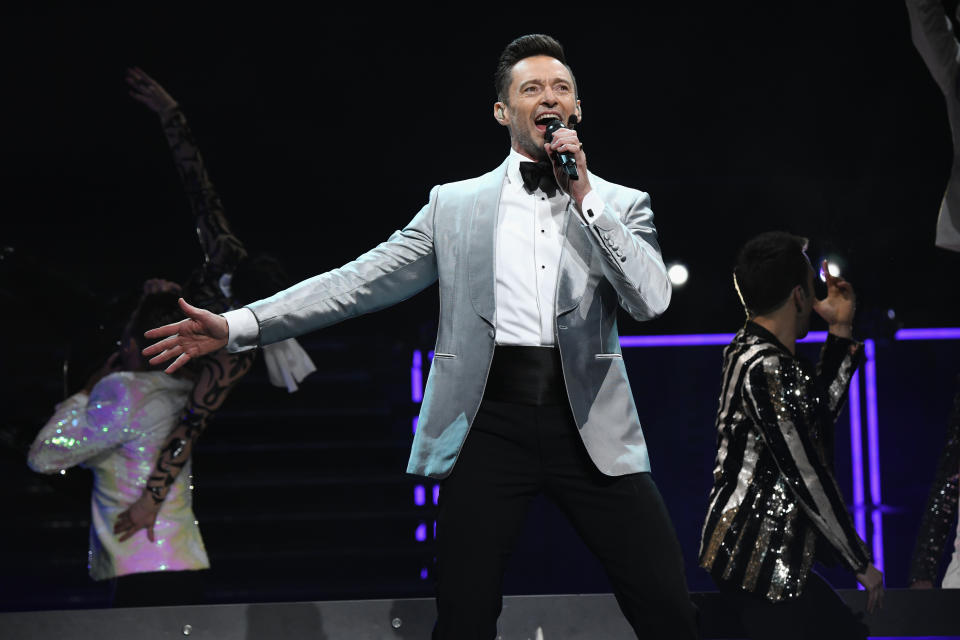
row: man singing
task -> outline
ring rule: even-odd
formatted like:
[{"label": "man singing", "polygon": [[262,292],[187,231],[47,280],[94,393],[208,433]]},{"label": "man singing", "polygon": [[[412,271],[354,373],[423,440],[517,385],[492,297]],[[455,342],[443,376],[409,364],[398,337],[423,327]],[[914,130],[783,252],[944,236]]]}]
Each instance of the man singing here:
[{"label": "man singing", "polygon": [[[226,346],[234,352],[272,343],[400,302],[439,280],[441,311],[435,352],[407,471],[442,479],[437,532],[437,638],[494,638],[501,605],[502,577],[532,497],[542,491],[558,504],[606,569],[622,611],[639,637],[696,638],[695,612],[687,593],[679,545],[664,505],[651,476],[646,448],[620,350],[616,319],[618,304],[639,321],[656,317],[666,309],[671,294],[646,193],[612,184],[590,173],[578,134],[567,124],[583,119],[575,81],[560,44],[548,35],[525,35],[511,42],[501,54],[495,76],[494,118],[510,132],[511,152],[499,167],[481,177],[434,187],[425,206],[403,230],[349,264],[307,280],[269,298],[220,316],[183,304],[188,319],[147,333],[164,339],[143,352],[157,362],[172,360],[171,373],[190,359]],[[577,179],[558,165],[565,155]]]},{"label": "man singing", "polygon": [[[849,568],[868,591],[868,611],[878,607],[883,594],[882,575],[875,567],[846,510],[833,475],[833,425],[846,398],[852,376],[864,359],[862,344],[851,340],[855,298],[851,284],[824,271],[829,293],[823,301],[814,297],[812,268],[805,253],[806,240],[786,233],[772,231],[749,240],[740,252],[733,279],[749,320],[724,352],[723,380],[717,419],[718,451],[709,507],[701,541],[700,562],[735,607],[750,638],[866,638],[865,628],[827,583],[811,571],[812,561],[836,558]],[[796,355],[796,341],[807,334],[811,311],[816,311],[830,326],[817,371]]]}]

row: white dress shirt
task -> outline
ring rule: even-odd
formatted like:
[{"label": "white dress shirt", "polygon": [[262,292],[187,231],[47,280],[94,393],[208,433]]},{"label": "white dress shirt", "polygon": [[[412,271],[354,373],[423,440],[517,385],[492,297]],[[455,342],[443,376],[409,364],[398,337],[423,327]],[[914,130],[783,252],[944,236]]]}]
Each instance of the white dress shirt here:
[{"label": "white dress shirt", "polygon": [[[521,162],[530,160],[511,148],[499,205],[495,253],[495,301],[496,344],[501,345],[538,346],[553,346],[556,341],[555,331],[556,299],[561,253],[568,208],[576,213],[585,226],[591,225],[591,216],[581,214],[571,202],[571,197],[559,190],[550,198],[538,188],[532,195],[525,190],[519,168]],[[221,314],[229,323],[228,350],[234,352],[246,350],[256,345],[259,328],[255,315],[246,307]],[[603,212],[605,202],[593,189],[583,200],[582,211]]]}]

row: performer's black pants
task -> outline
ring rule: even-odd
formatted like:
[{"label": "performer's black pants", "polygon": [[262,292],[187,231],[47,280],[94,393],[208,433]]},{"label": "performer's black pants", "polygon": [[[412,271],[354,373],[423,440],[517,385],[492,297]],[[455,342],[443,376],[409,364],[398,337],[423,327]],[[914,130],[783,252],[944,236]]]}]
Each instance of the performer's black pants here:
[{"label": "performer's black pants", "polygon": [[[504,348],[498,346],[487,391],[453,471],[441,484],[437,528],[437,589],[438,617],[434,640],[494,639],[502,602],[502,578],[532,498],[542,491],[559,506],[606,570],[623,613],[640,638],[697,638],[696,610],[688,597],[680,548],[666,508],[649,472],[613,477],[602,474],[589,458],[574,422],[560,378],[560,394],[548,371],[527,370],[526,380],[504,371]],[[534,349],[548,355],[559,374],[559,361],[554,350]],[[521,402],[507,400],[512,395]]]},{"label": "performer's black pants", "polygon": [[794,599],[774,603],[758,594],[746,592],[735,585],[718,582],[718,586],[739,616],[749,638],[753,640],[866,640],[868,629],[824,579],[811,571],[800,595]]},{"label": "performer's black pants", "polygon": [[202,604],[204,600],[203,592],[206,570],[173,571],[138,573],[121,576],[113,579],[113,608],[127,607],[172,606]]}]

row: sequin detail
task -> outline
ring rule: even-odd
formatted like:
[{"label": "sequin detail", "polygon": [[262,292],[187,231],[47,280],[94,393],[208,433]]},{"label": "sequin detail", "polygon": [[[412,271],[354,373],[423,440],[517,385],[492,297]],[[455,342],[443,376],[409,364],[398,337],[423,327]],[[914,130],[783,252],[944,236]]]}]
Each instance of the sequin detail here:
[{"label": "sequin detail", "polygon": [[864,542],[858,538],[831,472],[833,423],[843,403],[850,379],[864,358],[861,345],[829,335],[816,376],[806,362],[791,355],[769,332],[749,322],[724,352],[723,386],[717,420],[718,450],[709,508],[701,540],[700,564],[717,580],[731,583],[775,601],[799,596],[811,567],[818,537],[826,540],[851,569],[861,569],[870,560]]}]

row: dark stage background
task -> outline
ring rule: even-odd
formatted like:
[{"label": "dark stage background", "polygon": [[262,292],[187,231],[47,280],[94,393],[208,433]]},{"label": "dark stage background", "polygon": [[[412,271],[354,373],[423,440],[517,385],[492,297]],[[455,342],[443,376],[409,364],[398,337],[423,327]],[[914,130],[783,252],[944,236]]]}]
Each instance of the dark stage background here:
[{"label": "dark stage background", "polygon": [[[10,561],[3,571],[3,609],[102,605],[105,592],[85,578],[88,479],[82,470],[48,480],[26,471],[22,452],[63,394],[62,360],[70,358],[69,387],[116,338],[123,311],[145,277],[184,278],[200,259],[185,199],[156,117],[126,95],[124,68],[138,64],[181,102],[235,230],[252,250],[278,254],[296,279],[342,265],[404,225],[425,202],[431,185],[479,175],[500,164],[508,149],[508,136],[492,118],[494,64],[502,46],[520,34],[544,30],[562,40],[579,84],[584,116],[580,129],[592,171],[612,181],[650,191],[664,257],[688,265],[691,277],[662,318],[642,325],[622,315],[621,334],[733,332],[743,323],[729,273],[737,247],[760,230],[784,229],[812,238],[812,257],[834,256],[859,292],[858,333],[877,340],[882,412],[883,472],[893,523],[887,542],[888,584],[903,587],[916,524],[942,440],[957,368],[957,345],[915,347],[889,341],[897,327],[956,326],[960,255],[933,248],[934,225],[952,155],[943,99],[910,42],[906,11],[900,3],[767,7],[754,3],[643,7],[559,14],[510,6],[304,13],[282,8],[215,10],[209,7],[5,9],[0,24],[3,132],[0,298],[3,306],[3,493],[9,508],[1,536]],[[430,594],[430,543],[413,539],[419,523],[430,523],[430,508],[413,506],[415,479],[402,475],[410,436],[410,353],[431,348],[439,305],[433,288],[397,307],[320,332],[303,340],[320,369],[294,397],[268,387],[262,368],[245,381],[197,451],[197,513],[214,564],[208,591],[218,602]],[[692,561],[713,460],[713,414],[719,387],[720,349],[632,351],[627,359],[660,484],[684,544],[692,588],[711,587]],[[552,506],[539,502],[506,583],[510,593],[606,591],[605,580]],[[838,426],[838,477],[849,498],[849,461],[841,456],[845,428]],[[841,587],[853,582],[840,573],[831,575]]]}]

